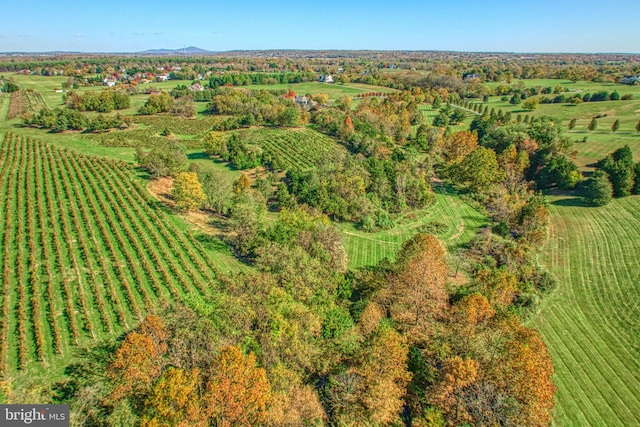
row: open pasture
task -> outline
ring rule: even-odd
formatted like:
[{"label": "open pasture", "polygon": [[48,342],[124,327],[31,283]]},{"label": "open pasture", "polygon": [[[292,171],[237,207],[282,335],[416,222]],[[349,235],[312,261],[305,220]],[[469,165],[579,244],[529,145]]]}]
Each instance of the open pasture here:
[{"label": "open pasture", "polygon": [[551,239],[541,254],[541,260],[559,280],[559,287],[548,299],[533,323],[541,332],[553,357],[556,374],[555,381],[558,387],[555,425],[561,426],[623,426],[640,425],[640,341],[640,205],[640,196],[633,196],[614,200],[606,206],[597,208],[584,207],[578,198],[564,196],[551,198]]}]

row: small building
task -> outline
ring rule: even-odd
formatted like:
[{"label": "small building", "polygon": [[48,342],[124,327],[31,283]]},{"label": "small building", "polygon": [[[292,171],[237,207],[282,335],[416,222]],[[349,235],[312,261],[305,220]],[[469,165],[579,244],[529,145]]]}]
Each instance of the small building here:
[{"label": "small building", "polygon": [[472,73],[464,76],[463,79],[465,81],[470,81],[476,79],[480,79],[481,77],[481,75],[480,74]]},{"label": "small building", "polygon": [[167,80],[168,78],[168,74],[164,73],[161,73],[156,75],[156,81],[161,82],[163,82]]},{"label": "small building", "polygon": [[193,84],[189,86],[189,90],[194,91],[204,91],[204,87],[199,83],[193,83]]},{"label": "small building", "polygon": [[329,74],[325,74],[327,75],[321,75],[319,79],[319,82],[330,83],[334,83],[334,81],[331,75]]},{"label": "small building", "polygon": [[107,76],[109,77],[105,77],[102,82],[103,86],[112,87],[116,85],[117,81],[117,79],[113,76]]},{"label": "small building", "polygon": [[304,96],[295,95],[294,100],[294,102],[302,106],[307,106],[311,104],[311,102],[312,102],[310,97]]}]

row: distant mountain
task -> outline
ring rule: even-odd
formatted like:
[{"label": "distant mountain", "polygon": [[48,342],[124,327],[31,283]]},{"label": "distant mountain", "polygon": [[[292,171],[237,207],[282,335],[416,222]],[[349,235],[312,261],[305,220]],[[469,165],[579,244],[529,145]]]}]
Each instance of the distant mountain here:
[{"label": "distant mountain", "polygon": [[186,55],[203,55],[215,53],[197,47],[189,46],[189,47],[177,49],[152,49],[140,52],[137,54],[144,55]]}]

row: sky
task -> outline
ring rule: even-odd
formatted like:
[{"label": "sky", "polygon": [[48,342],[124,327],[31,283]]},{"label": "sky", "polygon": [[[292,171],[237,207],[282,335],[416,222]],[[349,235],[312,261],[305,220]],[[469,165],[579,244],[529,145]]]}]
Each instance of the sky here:
[{"label": "sky", "polygon": [[387,50],[441,50],[495,52],[617,52],[640,53],[640,5],[638,0],[543,0],[531,1],[451,0],[337,1],[219,0],[183,2],[159,0],[154,2],[140,1],[127,2],[51,0],[6,0],[6,4],[0,17],[0,52],[80,51],[85,52],[136,52],[149,49],[193,46],[214,51],[278,49],[364,49]]}]

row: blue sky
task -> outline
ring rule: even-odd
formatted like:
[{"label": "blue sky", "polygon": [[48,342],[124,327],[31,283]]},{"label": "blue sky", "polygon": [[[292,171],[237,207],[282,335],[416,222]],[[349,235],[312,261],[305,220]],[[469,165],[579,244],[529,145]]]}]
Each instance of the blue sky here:
[{"label": "blue sky", "polygon": [[221,51],[237,49],[353,49],[533,52],[640,52],[640,6],[637,0],[560,0],[516,1],[464,0],[326,1],[258,1],[254,0],[169,2],[165,1],[95,2],[36,0],[14,0],[4,7],[0,28],[0,52],[65,50],[100,52],[132,52],[155,48],[178,48],[191,45],[210,50]]}]

